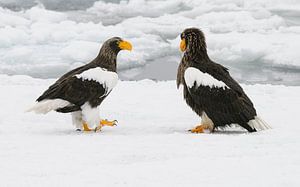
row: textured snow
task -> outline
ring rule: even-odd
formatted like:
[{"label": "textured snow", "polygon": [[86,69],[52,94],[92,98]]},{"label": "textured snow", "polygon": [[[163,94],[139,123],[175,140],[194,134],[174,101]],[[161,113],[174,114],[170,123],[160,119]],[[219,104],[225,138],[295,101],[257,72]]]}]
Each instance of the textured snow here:
[{"label": "textured snow", "polygon": [[122,79],[138,79],[147,78],[165,80],[175,79],[176,69],[180,60],[179,41],[179,34],[187,27],[200,27],[206,33],[209,56],[215,61],[229,67],[235,77],[243,82],[282,83],[293,85],[300,85],[300,54],[298,50],[300,46],[300,0],[255,0],[251,1],[235,0],[188,0],[168,0],[164,1],[158,0],[102,1],[89,0],[85,1],[57,0],[0,0],[0,9],[0,73],[9,74],[24,74],[44,78],[51,77],[56,78],[72,68],[77,67],[93,59],[97,54],[102,43],[107,39],[113,36],[119,36],[131,42],[134,47],[133,53],[121,52],[118,59],[118,68]]},{"label": "textured snow", "polygon": [[201,121],[184,102],[181,90],[177,90],[175,81],[157,82],[146,80],[135,82],[120,81],[101,106],[101,116],[108,119],[115,119],[119,121],[118,126],[111,128],[105,127],[101,133],[81,133],[75,132],[70,115],[51,112],[46,115],[37,115],[33,113],[24,113],[24,111],[54,80],[33,79],[26,76],[10,76],[0,75],[0,110],[0,166],[1,186],[200,186],[299,186],[300,160],[300,127],[298,119],[300,101],[299,97],[300,87],[296,87],[264,85],[242,85],[249,96],[253,101],[260,116],[271,125],[273,129],[250,134],[238,128],[229,129],[212,134],[191,134],[186,131]]},{"label": "textured snow", "polygon": [[85,71],[80,74],[76,75],[75,76],[80,79],[87,80],[92,80],[96,81],[102,85],[103,85],[106,90],[106,94],[110,92],[116,85],[118,81],[118,74],[99,67],[95,67],[97,68],[92,68]]},{"label": "textured snow", "polygon": [[184,73],[184,78],[186,83],[189,88],[192,88],[196,81],[196,87],[199,87],[200,85],[204,86],[208,86],[211,88],[221,88],[225,89],[226,88],[230,88],[222,81],[220,81],[216,79],[211,75],[207,73],[204,73],[197,69],[198,68],[191,67],[189,68],[187,68]]}]

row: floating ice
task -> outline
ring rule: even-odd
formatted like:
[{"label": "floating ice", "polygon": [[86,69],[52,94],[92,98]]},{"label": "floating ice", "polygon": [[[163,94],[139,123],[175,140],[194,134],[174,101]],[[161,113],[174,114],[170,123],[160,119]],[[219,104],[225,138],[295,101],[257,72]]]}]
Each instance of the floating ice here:
[{"label": "floating ice", "polygon": [[[179,34],[187,27],[198,27],[203,30],[207,38],[208,52],[212,60],[227,66],[234,77],[243,82],[262,82],[284,83],[296,85],[300,85],[300,58],[298,50],[300,46],[300,21],[299,16],[300,2],[296,0],[278,0],[274,1],[266,0],[243,1],[237,0],[188,1],[182,0],[170,0],[164,1],[158,0],[100,1],[66,1],[58,0],[52,1],[42,0],[40,4],[36,4],[33,0],[22,1],[18,0],[10,1],[2,0],[0,5],[9,9],[0,7],[0,74],[25,74],[37,77],[56,77],[73,68],[88,62],[97,56],[102,43],[108,38],[115,36],[119,36],[132,42],[134,49],[132,53],[121,52],[118,58],[118,71],[123,79],[137,79],[148,78],[161,80],[170,79],[175,79],[177,66],[180,61],[179,40]],[[71,11],[65,11],[69,6]]]}]

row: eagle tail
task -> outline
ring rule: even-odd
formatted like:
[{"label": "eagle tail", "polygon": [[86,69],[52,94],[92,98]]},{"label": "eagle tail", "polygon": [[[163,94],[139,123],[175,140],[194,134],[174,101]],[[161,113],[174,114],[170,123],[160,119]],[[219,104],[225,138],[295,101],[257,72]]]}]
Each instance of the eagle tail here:
[{"label": "eagle tail", "polygon": [[265,130],[270,129],[271,129],[271,125],[270,127],[264,120],[257,116],[256,115],[254,119],[249,121],[248,124],[249,126],[257,131]]},{"label": "eagle tail", "polygon": [[38,114],[45,114],[53,110],[57,110],[57,109],[65,107],[71,104],[71,103],[65,100],[61,99],[48,99],[37,102],[30,108],[25,111],[26,112],[32,112],[32,111]]}]

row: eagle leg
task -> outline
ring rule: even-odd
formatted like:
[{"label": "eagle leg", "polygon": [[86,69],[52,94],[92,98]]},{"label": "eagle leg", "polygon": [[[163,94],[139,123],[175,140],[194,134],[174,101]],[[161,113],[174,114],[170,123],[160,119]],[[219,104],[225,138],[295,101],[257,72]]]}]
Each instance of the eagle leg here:
[{"label": "eagle leg", "polygon": [[85,132],[89,132],[93,130],[89,128],[87,123],[85,122],[83,122],[83,129]]},{"label": "eagle leg", "polygon": [[100,122],[100,126],[116,126],[118,121],[117,120],[109,121],[106,119],[105,120],[101,120]]},{"label": "eagle leg", "polygon": [[211,125],[207,124],[202,124],[198,126],[197,126],[194,128],[190,130],[189,131],[193,133],[201,133],[212,132]]}]

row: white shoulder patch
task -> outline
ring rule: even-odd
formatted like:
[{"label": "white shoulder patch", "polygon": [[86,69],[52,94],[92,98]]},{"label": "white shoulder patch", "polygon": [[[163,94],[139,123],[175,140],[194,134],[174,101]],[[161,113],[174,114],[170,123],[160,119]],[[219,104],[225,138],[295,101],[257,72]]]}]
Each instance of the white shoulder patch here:
[{"label": "white shoulder patch", "polygon": [[215,87],[216,88],[221,88],[225,89],[226,88],[230,88],[222,81],[220,81],[216,79],[212,76],[210,74],[201,72],[201,71],[196,68],[192,67],[190,67],[185,70],[184,77],[186,83],[189,88],[193,87],[195,81],[197,86],[203,85],[201,86],[208,86],[211,88]]},{"label": "white shoulder patch", "polygon": [[114,72],[108,71],[105,69],[98,67],[94,68],[92,68],[85,71],[80,74],[76,75],[75,76],[80,79],[80,78],[84,80],[93,80],[98,82],[103,85],[106,90],[106,93],[109,93],[116,85],[118,81],[118,74]]}]

